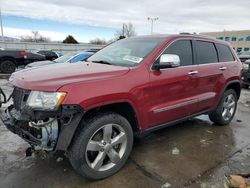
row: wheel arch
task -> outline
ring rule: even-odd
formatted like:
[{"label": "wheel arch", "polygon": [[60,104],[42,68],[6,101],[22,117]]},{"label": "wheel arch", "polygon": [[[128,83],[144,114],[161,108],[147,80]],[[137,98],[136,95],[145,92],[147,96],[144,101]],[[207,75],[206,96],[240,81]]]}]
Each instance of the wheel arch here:
[{"label": "wheel arch", "polygon": [[6,60],[9,60],[15,63],[16,67],[17,65],[17,63],[14,57],[10,56],[2,56],[0,59],[0,63],[1,63]]},{"label": "wheel arch", "polygon": [[136,111],[134,107],[130,102],[126,101],[116,101],[118,102],[108,103],[104,105],[100,105],[96,107],[91,108],[86,111],[83,116],[83,119],[87,119],[92,117],[98,113],[108,112],[112,112],[117,113],[126,118],[129,122],[132,127],[133,131],[136,132],[140,130],[140,129],[137,112]]},{"label": "wheel arch", "polygon": [[239,80],[235,80],[233,81],[228,82],[224,89],[223,93],[228,90],[231,89],[232,89],[236,92],[238,100],[240,98],[241,90],[241,84]]},{"label": "wheel arch", "polygon": [[140,132],[140,128],[138,118],[136,111],[132,105],[132,104],[127,101],[118,101],[120,102],[116,102],[108,104],[97,106],[86,110],[83,115],[73,134],[72,138],[69,144],[65,149],[69,149],[77,136],[81,131],[84,126],[87,126],[86,121],[86,120],[91,118],[97,115],[98,114],[108,112],[113,112],[118,114],[122,116],[128,120],[133,130],[134,134],[136,134]]}]

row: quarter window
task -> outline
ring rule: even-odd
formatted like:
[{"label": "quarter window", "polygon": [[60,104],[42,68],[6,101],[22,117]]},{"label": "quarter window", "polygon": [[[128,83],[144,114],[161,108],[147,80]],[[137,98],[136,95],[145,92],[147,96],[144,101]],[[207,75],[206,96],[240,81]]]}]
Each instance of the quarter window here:
[{"label": "quarter window", "polygon": [[221,62],[227,62],[234,61],[234,57],[229,47],[225,45],[221,44],[216,44],[217,50],[218,50],[219,60]]},{"label": "quarter window", "polygon": [[210,42],[200,41],[196,41],[196,46],[197,60],[198,64],[206,64],[219,62],[218,61],[217,53],[215,48],[214,43]]},{"label": "quarter window", "polygon": [[170,45],[164,52],[164,54],[171,54],[178,55],[180,58],[180,64],[181,66],[185,66],[192,65],[193,63],[193,59],[192,48],[191,41],[189,40],[179,40]]}]

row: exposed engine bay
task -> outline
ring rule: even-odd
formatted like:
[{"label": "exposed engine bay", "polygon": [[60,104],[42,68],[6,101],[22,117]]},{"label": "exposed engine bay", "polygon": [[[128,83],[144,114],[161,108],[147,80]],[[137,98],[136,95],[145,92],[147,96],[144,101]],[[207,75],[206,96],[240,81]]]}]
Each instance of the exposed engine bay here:
[{"label": "exposed engine bay", "polygon": [[58,120],[54,118],[50,118],[46,121],[42,120],[38,120],[37,122],[29,122],[29,126],[32,128],[37,129],[36,134],[33,136],[41,143],[38,145],[34,145],[34,149],[36,150],[40,150],[51,151],[53,150],[56,144],[58,137],[59,128],[58,124]]},{"label": "exposed engine bay", "polygon": [[[57,109],[53,110],[33,109],[27,106],[26,104],[31,91],[18,88],[14,88],[13,92],[10,96],[8,100],[12,99],[13,103],[5,109],[0,109],[0,117],[4,123],[7,128],[12,132],[18,135],[23,139],[28,142],[31,146],[32,150],[43,150],[47,151],[62,150],[66,151],[68,146],[69,146],[79,123],[81,121],[83,114],[83,109],[77,105],[60,105]],[[4,92],[2,96],[5,96]],[[6,102],[6,96],[5,99]]]}]

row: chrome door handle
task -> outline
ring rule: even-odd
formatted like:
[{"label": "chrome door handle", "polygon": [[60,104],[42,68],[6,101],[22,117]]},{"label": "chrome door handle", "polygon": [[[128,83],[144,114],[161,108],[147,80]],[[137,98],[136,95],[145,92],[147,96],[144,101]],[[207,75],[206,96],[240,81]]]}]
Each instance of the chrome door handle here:
[{"label": "chrome door handle", "polygon": [[226,67],[221,67],[218,69],[222,70],[226,70],[228,68]]},{"label": "chrome door handle", "polygon": [[192,75],[194,75],[200,73],[197,71],[191,71],[187,74]]}]

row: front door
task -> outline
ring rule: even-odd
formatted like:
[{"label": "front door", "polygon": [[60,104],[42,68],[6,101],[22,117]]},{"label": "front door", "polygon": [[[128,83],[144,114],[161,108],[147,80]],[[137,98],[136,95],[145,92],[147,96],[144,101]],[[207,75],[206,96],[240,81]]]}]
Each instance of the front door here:
[{"label": "front door", "polygon": [[149,95],[150,100],[147,104],[149,110],[148,111],[147,116],[149,128],[155,126],[159,125],[179,119],[189,115],[189,113],[195,111],[197,107],[197,93],[196,89],[198,82],[197,76],[198,72],[198,65],[193,65],[193,55],[192,44],[191,40],[177,40],[170,45],[162,54],[172,54],[180,56],[180,67],[162,69],[158,71],[150,70],[150,85],[147,92]]}]

